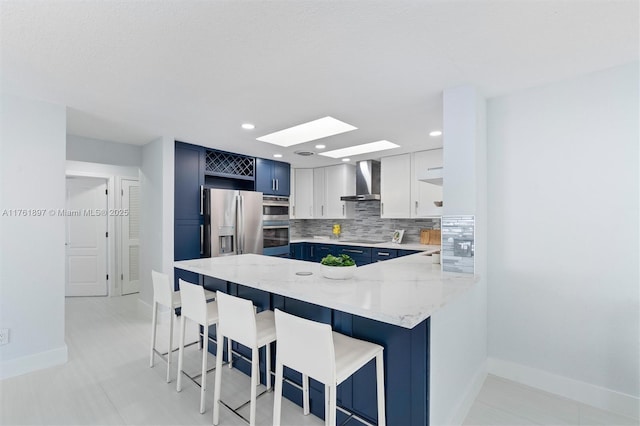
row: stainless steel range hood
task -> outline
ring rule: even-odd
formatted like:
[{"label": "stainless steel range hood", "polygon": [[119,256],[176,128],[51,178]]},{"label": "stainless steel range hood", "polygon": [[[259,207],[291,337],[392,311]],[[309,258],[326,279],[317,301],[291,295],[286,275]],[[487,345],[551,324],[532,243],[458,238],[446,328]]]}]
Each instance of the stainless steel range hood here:
[{"label": "stainless steel range hood", "polygon": [[340,197],[342,201],[373,201],[380,200],[380,162],[373,160],[367,160],[365,161],[361,161],[356,164],[356,195],[349,195]]}]

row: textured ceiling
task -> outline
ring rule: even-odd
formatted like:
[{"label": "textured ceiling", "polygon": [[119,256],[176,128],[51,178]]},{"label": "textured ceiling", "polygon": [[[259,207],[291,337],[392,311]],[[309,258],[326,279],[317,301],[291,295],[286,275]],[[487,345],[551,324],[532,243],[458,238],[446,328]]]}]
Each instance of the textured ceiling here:
[{"label": "textured ceiling", "polygon": [[[485,96],[490,97],[638,60],[638,1],[628,1],[324,1],[17,1],[0,2],[2,91],[42,99],[69,106],[68,133],[140,145],[162,135],[197,144],[266,157],[281,151],[285,160],[299,166],[329,165],[337,161],[319,156],[304,158],[293,155],[293,151],[313,148],[314,142],[283,149],[254,140],[258,136],[328,115],[357,126],[359,130],[324,139],[328,150],[387,138],[403,147],[386,153],[400,153],[441,146],[440,138],[429,138],[428,131],[441,128],[441,92],[445,88],[463,84],[474,84]],[[251,132],[240,128],[242,122],[253,122],[257,128]]]}]

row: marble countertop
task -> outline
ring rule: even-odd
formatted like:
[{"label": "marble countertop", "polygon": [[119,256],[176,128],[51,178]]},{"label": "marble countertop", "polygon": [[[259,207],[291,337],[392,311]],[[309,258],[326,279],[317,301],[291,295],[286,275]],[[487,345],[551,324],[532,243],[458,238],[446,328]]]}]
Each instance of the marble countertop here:
[{"label": "marble countertop", "polygon": [[389,242],[384,242],[372,244],[372,243],[357,242],[357,238],[345,238],[347,241],[339,239],[323,238],[314,238],[311,237],[307,238],[301,238],[291,239],[289,243],[301,243],[305,242],[310,243],[345,245],[377,248],[392,249],[411,250],[424,251],[432,253],[441,249],[441,245],[425,245],[417,243],[406,243],[400,244]]},{"label": "marble countertop", "polygon": [[[474,275],[442,272],[440,264],[432,264],[431,256],[420,253],[358,267],[353,278],[346,280],[333,280],[322,277],[320,263],[251,254],[188,260],[175,262],[174,267],[216,278],[364,317],[407,328],[413,328],[441,308],[472,287],[479,277]],[[306,276],[297,275],[298,272],[312,272]]]}]

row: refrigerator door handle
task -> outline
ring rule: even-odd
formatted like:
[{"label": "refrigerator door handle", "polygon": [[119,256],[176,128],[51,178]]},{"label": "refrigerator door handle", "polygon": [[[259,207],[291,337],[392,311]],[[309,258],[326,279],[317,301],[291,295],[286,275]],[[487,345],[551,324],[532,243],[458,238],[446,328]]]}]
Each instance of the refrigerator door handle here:
[{"label": "refrigerator door handle", "polygon": [[243,202],[243,198],[240,194],[237,197],[237,208],[238,212],[237,229],[237,242],[238,254],[243,254],[244,248],[244,219]]},{"label": "refrigerator door handle", "polygon": [[202,185],[200,185],[200,215],[203,215],[203,204],[204,190],[204,186]]},{"label": "refrigerator door handle", "polygon": [[203,255],[204,253],[204,225],[201,224],[200,227],[200,255]]}]

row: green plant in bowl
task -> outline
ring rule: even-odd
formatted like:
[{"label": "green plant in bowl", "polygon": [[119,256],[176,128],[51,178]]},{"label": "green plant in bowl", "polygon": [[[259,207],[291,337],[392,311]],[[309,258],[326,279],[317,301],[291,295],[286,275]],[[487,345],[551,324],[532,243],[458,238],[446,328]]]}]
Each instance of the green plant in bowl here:
[{"label": "green plant in bowl", "polygon": [[339,256],[334,256],[330,254],[324,257],[321,261],[322,265],[339,267],[356,266],[355,262],[349,255],[343,254]]},{"label": "green plant in bowl", "polygon": [[355,261],[349,256],[344,254],[339,256],[334,256],[330,254],[321,259],[321,263],[322,275],[326,278],[337,280],[344,280],[353,277],[356,267]]}]

